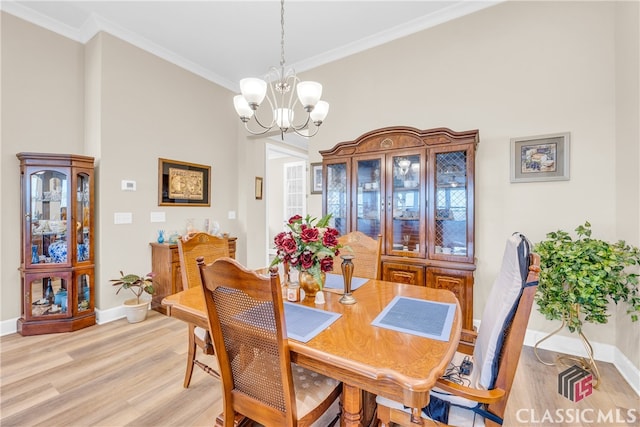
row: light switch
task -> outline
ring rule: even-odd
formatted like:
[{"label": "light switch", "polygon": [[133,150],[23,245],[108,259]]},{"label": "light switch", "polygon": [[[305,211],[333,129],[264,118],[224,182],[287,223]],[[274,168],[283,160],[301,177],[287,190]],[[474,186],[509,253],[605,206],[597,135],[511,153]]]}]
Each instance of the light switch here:
[{"label": "light switch", "polygon": [[131,224],[132,222],[132,213],[128,212],[126,213],[114,213],[114,224]]},{"label": "light switch", "polygon": [[236,212],[234,211],[228,211],[228,219],[236,219]]}]

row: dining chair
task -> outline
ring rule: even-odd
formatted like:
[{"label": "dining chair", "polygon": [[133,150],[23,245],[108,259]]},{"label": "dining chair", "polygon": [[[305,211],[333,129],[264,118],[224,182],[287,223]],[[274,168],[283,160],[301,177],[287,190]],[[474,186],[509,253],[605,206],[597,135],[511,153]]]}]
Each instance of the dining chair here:
[{"label": "dining chair", "polygon": [[330,407],[337,408],[337,400],[341,393],[341,382],[306,369],[291,362],[284,315],[284,309],[280,284],[276,267],[271,268],[269,278],[247,269],[231,258],[222,258],[207,266],[202,258],[198,260],[204,291],[205,306],[222,377],[224,426],[231,427],[239,414],[265,426],[314,426],[325,427],[332,424],[331,420],[337,420],[338,409],[335,413],[327,412]]},{"label": "dining chair", "polygon": [[[194,287],[201,287],[201,281],[199,269],[196,261],[198,257],[203,257],[206,263],[210,263],[219,258],[229,256],[228,239],[224,237],[218,237],[203,232],[199,232],[190,235],[186,240],[180,239],[178,243],[181,277],[184,290]],[[206,372],[219,379],[219,372],[197,359],[197,349],[201,348],[203,354],[214,355],[214,349],[209,331],[190,323],[188,323],[188,344],[187,365],[183,385],[185,389],[189,387],[193,371],[195,365],[199,366]]]},{"label": "dining chair", "polygon": [[385,427],[393,423],[403,426],[427,426],[436,425],[469,426],[496,426],[501,425],[518,363],[538,281],[540,259],[538,255],[531,252],[531,244],[522,234],[514,233],[507,241],[499,273],[490,291],[477,334],[471,330],[462,335],[474,338],[472,355],[460,352],[468,347],[460,346],[445,374],[438,381],[431,393],[429,406],[422,408],[406,408],[400,403],[378,396],[376,400],[380,425]]},{"label": "dining chair", "polygon": [[[373,279],[380,279],[381,252],[382,236],[378,235],[378,239],[374,239],[359,231],[354,231],[340,236],[338,239],[339,244],[344,247],[340,250],[342,255],[355,255],[353,262],[354,269],[352,276]],[[335,258],[332,273],[342,275],[341,264],[341,259]]]}]

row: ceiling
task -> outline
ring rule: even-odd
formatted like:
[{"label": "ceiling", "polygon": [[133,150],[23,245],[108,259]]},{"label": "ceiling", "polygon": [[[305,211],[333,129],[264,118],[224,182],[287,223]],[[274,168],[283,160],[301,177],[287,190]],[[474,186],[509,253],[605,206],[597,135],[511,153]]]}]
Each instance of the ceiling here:
[{"label": "ceiling", "polygon": [[[278,66],[280,59],[280,2],[273,0],[251,1],[238,0],[180,1],[14,1],[3,0],[0,5],[4,11],[85,44],[99,31],[104,31],[236,92],[240,78],[264,76],[270,66]],[[286,0],[285,5],[285,63],[301,72],[499,3],[503,0],[487,1],[477,0],[455,1],[414,0],[410,1],[336,1]]]}]

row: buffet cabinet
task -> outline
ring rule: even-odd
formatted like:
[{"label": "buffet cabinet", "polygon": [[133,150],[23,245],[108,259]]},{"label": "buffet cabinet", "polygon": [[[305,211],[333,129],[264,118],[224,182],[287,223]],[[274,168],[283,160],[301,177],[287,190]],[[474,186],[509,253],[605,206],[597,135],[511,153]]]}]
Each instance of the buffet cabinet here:
[{"label": "buffet cabinet", "polygon": [[444,128],[423,130],[407,127],[388,127],[369,132],[352,141],[342,142],[327,150],[319,151],[323,158],[323,214],[332,214],[332,225],[342,234],[358,230],[374,238],[383,235],[381,264],[382,280],[451,290],[459,299],[463,316],[463,327],[472,329],[473,315],[473,274],[475,270],[474,245],[474,157],[479,138],[478,130],[457,132]]},{"label": "buffet cabinet", "polygon": [[22,335],[32,335],[73,331],[95,324],[94,223],[94,158],[80,155],[32,153],[17,153],[20,164],[21,206],[21,261],[20,266],[22,307],[16,330]]},{"label": "buffet cabinet", "polygon": [[[153,280],[154,292],[151,303],[151,308],[156,311],[166,314],[166,310],[162,304],[162,300],[167,296],[174,294],[183,290],[178,245],[174,243],[162,243],[150,242],[151,250],[152,270],[154,274]],[[235,259],[237,237],[228,237],[229,256]]]}]

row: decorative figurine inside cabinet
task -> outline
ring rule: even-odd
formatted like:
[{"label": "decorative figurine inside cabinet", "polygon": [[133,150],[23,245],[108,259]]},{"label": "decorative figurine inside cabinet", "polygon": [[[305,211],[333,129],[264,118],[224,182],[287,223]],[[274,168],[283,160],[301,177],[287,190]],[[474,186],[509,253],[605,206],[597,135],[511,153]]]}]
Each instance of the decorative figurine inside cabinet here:
[{"label": "decorative figurine inside cabinet", "polygon": [[21,179],[21,275],[22,311],[16,328],[21,335],[32,335],[73,331],[95,324],[94,293],[95,286],[94,279],[94,158],[86,156],[65,154],[19,153]]}]

